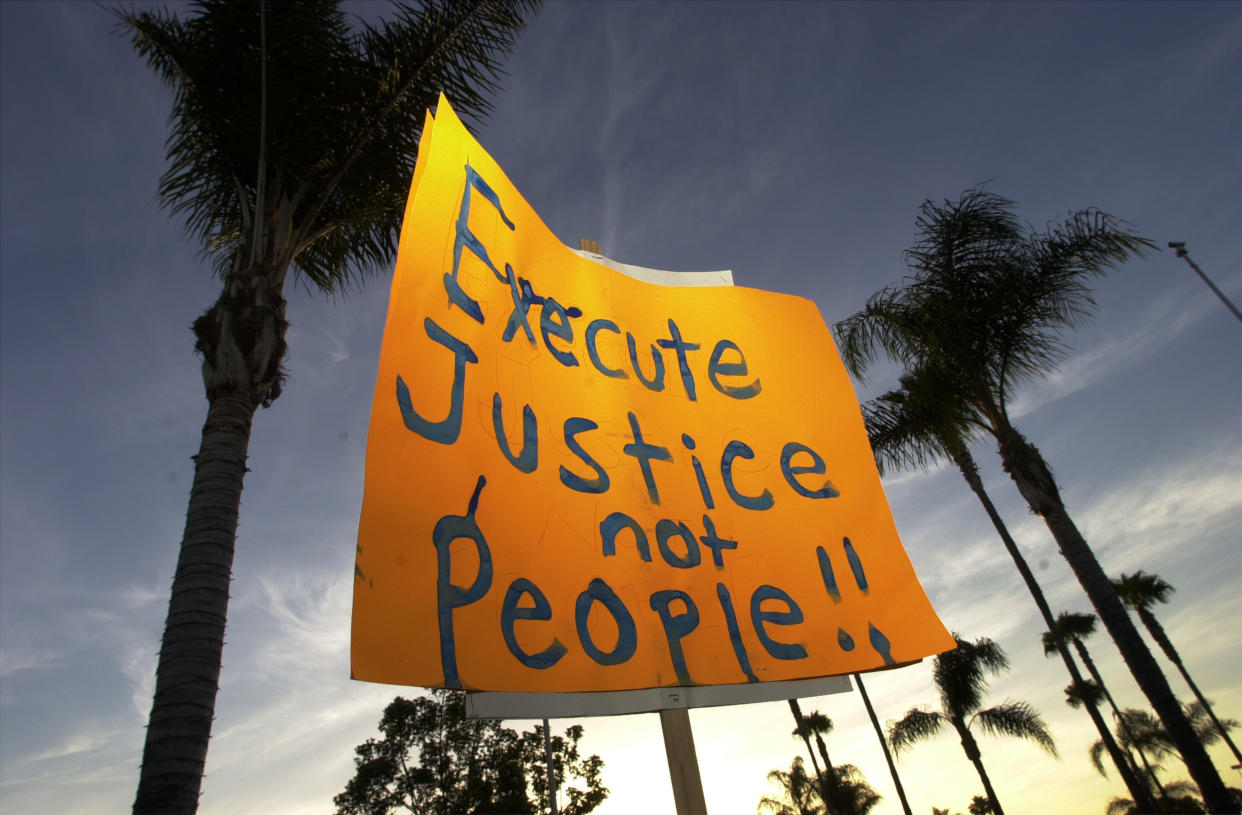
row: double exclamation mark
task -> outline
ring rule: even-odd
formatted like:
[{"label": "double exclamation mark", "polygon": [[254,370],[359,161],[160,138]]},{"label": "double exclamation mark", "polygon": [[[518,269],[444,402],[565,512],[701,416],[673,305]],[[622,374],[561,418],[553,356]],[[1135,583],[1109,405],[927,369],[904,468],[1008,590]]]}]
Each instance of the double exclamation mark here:
[{"label": "double exclamation mark", "polygon": [[[854,546],[848,537],[843,537],[842,542],[843,554],[849,566],[855,583],[860,592],[865,596],[869,594],[870,589],[862,562]],[[821,575],[826,591],[835,604],[843,602],[830,557],[822,545],[816,548]],[[886,665],[894,665],[895,661],[891,654],[891,644],[887,637],[872,623],[868,621],[868,638],[871,646],[881,657]],[[852,651],[856,645],[853,637],[843,628],[838,628],[838,645],[845,652]]]}]

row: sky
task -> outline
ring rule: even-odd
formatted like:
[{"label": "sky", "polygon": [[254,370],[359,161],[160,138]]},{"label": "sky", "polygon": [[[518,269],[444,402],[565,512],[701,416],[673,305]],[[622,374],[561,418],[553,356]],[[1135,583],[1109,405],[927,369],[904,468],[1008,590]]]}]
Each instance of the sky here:
[{"label": "sky", "polygon": [[[1037,228],[1074,208],[1101,207],[1159,244],[1180,240],[1233,301],[1242,301],[1242,3],[578,3],[550,2],[522,38],[480,140],[551,229],[568,244],[593,237],[613,259],[659,269],[732,269],[736,283],[809,297],[830,325],[858,309],[872,292],[901,280],[919,206],[981,184],[1018,202],[1020,218]],[[171,97],[94,3],[0,2],[0,809],[11,813],[120,811],[132,803],[156,657],[205,405],[189,326],[219,291],[207,265],[155,198]],[[388,290],[386,273],[361,290],[335,300],[289,285],[289,380],[282,399],[256,416],[241,512],[222,678],[200,810],[205,813],[327,813],[353,771],[353,746],[372,736],[385,703],[415,690],[349,680],[349,614],[366,436]],[[1068,507],[1108,573],[1155,571],[1178,590],[1158,614],[1199,684],[1224,716],[1242,719],[1242,592],[1242,326],[1171,250],[1130,262],[1097,283],[1095,320],[1069,337],[1071,351],[1056,373],[1017,392],[1012,418],[1053,466]],[[1061,758],[1023,742],[982,737],[983,760],[1008,813],[1100,814],[1122,785],[1096,775],[1086,756],[1096,735],[1087,717],[1063,704],[1064,666],[1043,656],[1036,610],[975,499],[952,468],[887,475],[884,485],[910,559],[944,623],[967,638],[991,637],[1008,652],[1013,670],[991,681],[989,700],[1025,699],[1044,714]],[[751,813],[770,788],[764,777],[800,752],[786,704],[692,710],[691,719],[710,813]],[[674,811],[657,716],[584,719],[583,747],[604,757],[605,814]],[[1042,523],[1026,509],[986,442],[973,449],[994,500],[1057,610],[1091,610]],[[915,812],[964,811],[982,785],[951,735],[905,753],[898,767]],[[902,811],[857,693],[803,700],[836,723],[826,742],[835,762],[855,763],[883,797],[877,815]],[[927,662],[865,679],[882,722],[936,701]],[[1143,698],[1105,634],[1096,635],[1091,652],[1121,705],[1143,706]],[[893,385],[896,371],[881,366],[857,394],[868,399]],[[1227,783],[1242,784],[1221,746],[1210,750]],[[1168,758],[1164,778],[1187,777],[1177,758]],[[358,13],[382,16],[384,4],[355,3]],[[1180,699],[1187,686],[1159,656]]]}]

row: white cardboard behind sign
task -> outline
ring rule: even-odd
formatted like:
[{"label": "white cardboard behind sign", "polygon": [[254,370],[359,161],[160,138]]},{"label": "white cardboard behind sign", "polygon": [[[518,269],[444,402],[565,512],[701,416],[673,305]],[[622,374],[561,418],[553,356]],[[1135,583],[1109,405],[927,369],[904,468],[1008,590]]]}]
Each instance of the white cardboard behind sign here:
[{"label": "white cardboard behind sign", "polygon": [[466,714],[468,718],[505,719],[574,718],[617,715],[656,711],[666,709],[724,706],[813,697],[852,691],[848,676],[831,676],[810,679],[724,685],[652,688],[632,691],[549,693],[472,692],[466,695]]}]

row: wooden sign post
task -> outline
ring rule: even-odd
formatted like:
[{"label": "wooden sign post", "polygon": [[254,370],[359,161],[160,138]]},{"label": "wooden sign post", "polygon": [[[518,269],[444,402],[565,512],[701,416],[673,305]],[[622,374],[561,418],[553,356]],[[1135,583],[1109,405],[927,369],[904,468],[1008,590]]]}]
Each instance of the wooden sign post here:
[{"label": "wooden sign post", "polygon": [[[707,815],[703,786],[687,707],[663,708],[659,713],[669,772],[675,803],[676,815]],[[599,241],[583,238],[579,240],[579,251],[603,258]],[[683,697],[679,695],[675,697],[678,701]]]}]

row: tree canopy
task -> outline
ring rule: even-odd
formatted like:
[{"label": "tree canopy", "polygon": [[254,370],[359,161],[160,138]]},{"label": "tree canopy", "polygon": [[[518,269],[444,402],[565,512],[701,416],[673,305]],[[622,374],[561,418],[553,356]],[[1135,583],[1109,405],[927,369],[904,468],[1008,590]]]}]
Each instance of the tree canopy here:
[{"label": "tree canopy", "polygon": [[[355,775],[333,800],[337,815],[386,815],[397,810],[428,815],[546,813],[546,758],[542,728],[519,733],[494,720],[472,720],[465,717],[465,693],[439,689],[412,700],[397,696],[385,709],[379,724],[380,736],[355,747]],[[583,758],[578,748],[583,729],[575,725],[551,740],[560,814],[587,815],[609,795],[601,780],[603,761],[597,754]]]},{"label": "tree canopy", "polygon": [[444,92],[465,117],[478,119],[489,110],[488,97],[500,87],[501,67],[538,0],[435,0],[390,6],[387,19],[373,25],[349,18],[337,0],[259,1],[197,0],[172,12],[114,8],[119,30],[173,91],[166,170],[159,182],[160,202],[183,221],[222,280],[220,298],[192,324],[208,405],[163,637],[134,810],[138,813],[193,813],[198,805],[219,680],[238,515],[254,413],[280,397],[285,377],[286,279],[294,269],[307,285],[334,294],[392,262],[426,112]]}]

